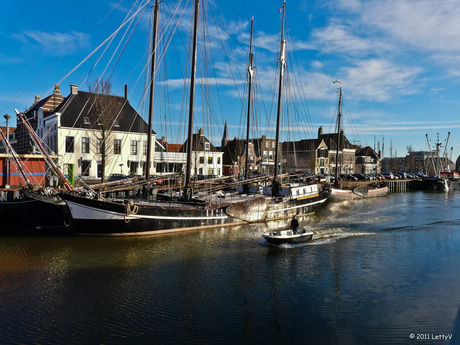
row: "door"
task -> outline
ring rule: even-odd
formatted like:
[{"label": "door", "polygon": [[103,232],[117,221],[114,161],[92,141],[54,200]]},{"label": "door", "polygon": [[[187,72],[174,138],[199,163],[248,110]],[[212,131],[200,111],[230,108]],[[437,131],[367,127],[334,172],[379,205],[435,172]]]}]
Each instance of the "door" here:
[{"label": "door", "polygon": [[90,172],[91,162],[90,160],[83,160],[82,163],[82,176],[90,176]]}]

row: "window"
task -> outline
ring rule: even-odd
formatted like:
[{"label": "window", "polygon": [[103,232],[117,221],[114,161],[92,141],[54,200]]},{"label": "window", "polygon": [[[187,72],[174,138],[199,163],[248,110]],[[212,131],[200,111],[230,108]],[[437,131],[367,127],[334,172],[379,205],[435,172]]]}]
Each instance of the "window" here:
[{"label": "window", "polygon": [[143,155],[147,155],[148,143],[147,141],[143,141],[143,149],[142,153]]},{"label": "window", "polygon": [[217,157],[217,164],[220,164],[221,162],[221,157]]},{"label": "window", "polygon": [[82,167],[81,165],[82,172],[82,176],[90,176],[90,172],[91,162],[90,160],[82,160]]},{"label": "window", "polygon": [[[131,174],[137,174],[139,162],[134,161],[130,161],[130,163],[129,170]],[[138,142],[136,141],[135,141],[136,143]]]},{"label": "window", "polygon": [[270,148],[270,142],[268,141],[266,141],[266,147],[269,148]]},{"label": "window", "polygon": [[121,139],[114,139],[114,154],[121,154]]},{"label": "window", "polygon": [[199,162],[200,164],[204,164],[204,156],[200,156],[199,158]]},{"label": "window", "polygon": [[213,169],[211,168],[209,169],[208,170],[208,175],[213,175]]},{"label": "window", "polygon": [[83,124],[86,125],[90,125],[90,122],[89,117],[83,117]]},{"label": "window", "polygon": [[72,136],[66,136],[66,141],[65,152],[68,153],[73,153],[74,151],[74,137]]},{"label": "window", "polygon": [[90,151],[90,138],[88,137],[82,137],[81,149],[81,153],[89,153]]},{"label": "window", "polygon": [[130,149],[130,154],[133,155],[137,155],[138,153],[138,142],[135,140],[131,140]]},{"label": "window", "polygon": [[328,155],[328,150],[327,150],[323,148],[322,148],[318,150],[318,157],[327,157]]},{"label": "window", "polygon": [[210,150],[210,143],[208,142],[203,143],[205,144],[205,150],[208,150],[206,151]]},{"label": "window", "polygon": [[213,158],[214,157],[210,156],[208,158],[208,164],[213,164]]},{"label": "window", "polygon": [[272,141],[272,148],[275,148],[276,146],[276,141]]},{"label": "window", "polygon": [[252,153],[252,152],[251,148],[248,148],[248,154],[251,155]]}]

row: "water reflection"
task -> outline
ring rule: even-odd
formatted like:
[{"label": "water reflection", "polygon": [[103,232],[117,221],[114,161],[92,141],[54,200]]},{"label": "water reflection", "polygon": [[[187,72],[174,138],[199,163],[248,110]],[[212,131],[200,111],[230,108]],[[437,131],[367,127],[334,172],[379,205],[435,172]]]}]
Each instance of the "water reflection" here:
[{"label": "water reflection", "polygon": [[1,342],[10,343],[123,344],[140,343],[184,344],[209,343],[258,343],[371,344],[406,343],[410,333],[449,332],[457,311],[460,281],[458,269],[460,243],[458,210],[460,203],[458,195],[406,193],[373,200],[329,203],[314,216],[301,221],[301,226],[308,226],[314,233],[314,241],[305,245],[277,248],[261,245],[261,235],[268,230],[264,224],[252,224],[244,227],[136,238],[0,238],[0,254]]}]

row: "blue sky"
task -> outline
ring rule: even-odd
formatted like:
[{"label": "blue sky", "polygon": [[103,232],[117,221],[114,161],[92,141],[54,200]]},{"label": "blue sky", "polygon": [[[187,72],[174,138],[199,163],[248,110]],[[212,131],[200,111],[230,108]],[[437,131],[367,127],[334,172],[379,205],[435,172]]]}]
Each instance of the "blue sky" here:
[{"label": "blue sky", "polygon": [[[460,153],[459,81],[460,67],[460,1],[402,0],[366,0],[300,1],[286,0],[286,36],[288,51],[288,76],[290,84],[285,99],[292,113],[284,110],[282,140],[316,137],[318,127],[323,126],[325,132],[333,132],[338,98],[336,80],[342,81],[344,98],[343,121],[347,137],[354,142],[372,146],[379,142],[385,144],[385,156],[390,156],[390,142],[394,155],[404,156],[409,145],[414,150],[427,150],[426,133],[434,143],[438,132],[442,141],[451,132],[448,151],[453,147],[453,161]],[[68,96],[70,84],[77,84],[81,90],[87,90],[87,84],[102,75],[111,80],[114,93],[122,96],[124,85],[128,83],[130,103],[145,117],[145,104],[142,99],[146,81],[144,75],[148,48],[150,5],[146,6],[143,14],[122,27],[109,46],[103,45],[94,52],[118,28],[124,19],[132,15],[143,1],[128,0],[67,2],[63,1],[34,2],[18,0],[3,3],[0,24],[0,125],[5,125],[3,114],[14,114],[14,107],[23,110],[32,104],[36,94],[45,97],[51,93],[55,83],[60,83],[62,95]],[[254,15],[255,95],[256,112],[250,136],[274,136],[276,66],[279,55],[280,1],[255,0],[251,1],[204,1],[201,33],[206,32],[206,46],[200,43],[195,121],[195,131],[202,126],[213,143],[219,146],[224,120],[228,121],[230,136],[245,137],[246,75],[248,60],[250,20]],[[161,6],[161,33],[155,102],[154,130],[172,142],[181,142],[184,137],[188,103],[186,89],[189,64],[187,56],[192,3],[164,0]],[[68,75],[81,62],[80,67]]]}]

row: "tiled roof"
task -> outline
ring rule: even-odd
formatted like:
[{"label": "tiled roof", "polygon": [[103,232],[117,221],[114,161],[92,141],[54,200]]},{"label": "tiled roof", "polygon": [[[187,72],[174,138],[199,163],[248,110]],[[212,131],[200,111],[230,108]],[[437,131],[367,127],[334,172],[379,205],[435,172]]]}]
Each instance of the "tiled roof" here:
[{"label": "tiled roof", "polygon": [[167,144],[167,152],[180,152],[183,145],[181,144]]},{"label": "tiled roof", "polygon": [[[97,128],[98,125],[94,119],[98,118],[92,105],[95,93],[79,91],[77,94],[71,94],[67,97],[65,99],[55,111],[61,113],[61,126],[76,128]],[[148,129],[148,125],[144,120],[123,97],[110,95],[110,100],[114,102],[114,109],[121,110],[112,129],[114,131],[134,132],[141,133],[146,133]],[[113,117],[117,117],[115,113]]]}]

